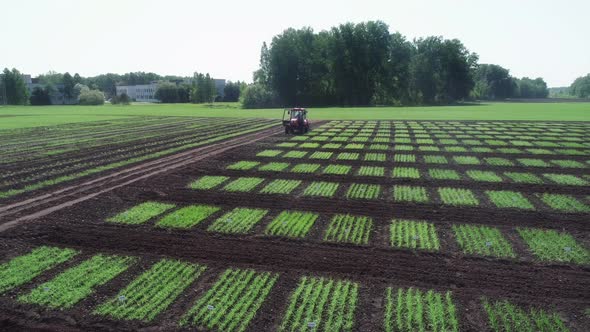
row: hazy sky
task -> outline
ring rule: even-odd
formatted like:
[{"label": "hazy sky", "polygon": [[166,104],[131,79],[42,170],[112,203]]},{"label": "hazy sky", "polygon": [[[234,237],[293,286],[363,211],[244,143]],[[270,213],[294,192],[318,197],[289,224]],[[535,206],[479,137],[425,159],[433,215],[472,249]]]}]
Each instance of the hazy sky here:
[{"label": "hazy sky", "polygon": [[160,74],[191,75],[194,71],[209,72],[216,78],[251,81],[252,72],[257,69],[261,44],[287,28],[309,26],[318,31],[349,21],[381,20],[389,24],[391,32],[398,31],[410,38],[434,35],[460,39],[470,50],[479,54],[481,63],[496,63],[509,69],[514,76],[544,77],[549,86],[567,86],[577,77],[590,73],[590,0],[434,0],[428,1],[358,0],[354,1],[294,0],[237,0],[214,1],[178,0],[155,1],[145,0],[0,0],[0,67],[15,67],[25,73],[36,75],[51,70],[88,76],[109,72],[152,71]]}]

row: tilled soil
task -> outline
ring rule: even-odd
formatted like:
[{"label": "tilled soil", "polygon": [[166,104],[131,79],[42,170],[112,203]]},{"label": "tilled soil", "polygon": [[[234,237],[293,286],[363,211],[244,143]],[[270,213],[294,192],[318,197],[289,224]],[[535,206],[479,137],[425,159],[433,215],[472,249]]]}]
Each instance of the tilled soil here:
[{"label": "tilled soil", "polygon": [[[190,181],[203,175],[251,176],[333,181],[343,183],[401,184],[406,182],[390,178],[312,175],[250,171],[226,171],[225,166],[239,160],[270,161],[274,158],[256,158],[254,153],[273,146],[283,137],[274,137],[131,184],[0,233],[0,262],[40,245],[54,245],[79,249],[84,253],[75,259],[2,296],[0,300],[0,328],[7,330],[39,329],[50,330],[176,330],[179,319],[225,268],[234,267],[279,272],[280,278],[249,327],[248,331],[277,330],[291,294],[303,274],[344,278],[359,282],[360,290],[355,326],[356,331],[380,331],[382,327],[385,288],[390,287],[414,287],[453,292],[462,331],[489,331],[480,298],[507,299],[518,305],[539,307],[558,312],[572,331],[590,331],[590,319],[582,313],[590,304],[590,266],[561,263],[544,263],[536,260],[515,231],[518,226],[549,228],[566,231],[588,247],[590,214],[584,213],[558,213],[544,210],[529,212],[485,206],[474,208],[447,207],[435,202],[431,204],[400,204],[384,198],[372,201],[345,200],[341,187],[333,198],[311,198],[301,196],[301,187],[289,195],[266,195],[251,193],[228,193],[217,190],[196,191],[185,188]],[[170,257],[208,265],[208,270],[151,323],[117,321],[91,314],[96,305],[113,296],[143,270],[162,257]],[[16,296],[97,252],[137,256],[142,258],[139,263],[98,289],[71,310],[48,310],[16,302]],[[121,225],[104,222],[107,218],[147,200],[167,202],[182,206],[193,204],[210,204],[220,206],[220,211],[190,230],[173,230],[154,227],[155,218],[142,225]],[[453,237],[450,225],[459,223],[483,224],[498,227],[511,243],[518,259],[500,259],[462,255]],[[435,224],[441,241],[441,252],[392,249],[388,243],[388,225],[392,218],[427,220]],[[322,234],[331,216],[337,212],[370,216],[375,222],[369,245],[352,245],[322,242]],[[279,211],[292,209],[319,213],[320,217],[306,239],[294,240],[264,236],[264,227]],[[235,207],[256,207],[270,209],[269,214],[247,235],[232,236],[207,232],[207,227],[212,221]],[[407,183],[425,186],[450,186],[484,190],[500,188],[528,193],[541,192],[566,193],[581,197],[590,194],[587,187],[548,185],[486,184],[470,182],[412,180]],[[326,164],[334,161],[297,159],[280,161],[295,163],[304,162]],[[424,165],[411,165],[423,169]]]}]

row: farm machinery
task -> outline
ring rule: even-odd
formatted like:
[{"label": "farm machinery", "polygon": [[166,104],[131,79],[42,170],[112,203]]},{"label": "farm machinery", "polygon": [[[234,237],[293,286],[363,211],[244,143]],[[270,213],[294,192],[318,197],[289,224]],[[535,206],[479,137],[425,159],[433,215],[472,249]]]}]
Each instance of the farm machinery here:
[{"label": "farm machinery", "polygon": [[285,134],[303,134],[307,133],[310,129],[310,122],[307,118],[307,110],[303,108],[292,108],[290,109],[285,109],[283,115],[282,123],[285,128]]}]

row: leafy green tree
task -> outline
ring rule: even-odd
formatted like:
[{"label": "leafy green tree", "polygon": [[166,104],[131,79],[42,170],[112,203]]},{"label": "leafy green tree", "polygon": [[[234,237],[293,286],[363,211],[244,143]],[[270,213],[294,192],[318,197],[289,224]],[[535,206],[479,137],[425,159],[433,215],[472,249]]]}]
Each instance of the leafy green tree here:
[{"label": "leafy green tree", "polygon": [[255,83],[247,86],[244,91],[242,99],[242,107],[247,109],[258,108],[269,108],[277,106],[277,96],[270,90],[264,85]]},{"label": "leafy green tree", "polygon": [[82,84],[83,82],[83,78],[77,73],[76,72],[73,78],[75,84]]},{"label": "leafy green tree", "polygon": [[570,94],[579,98],[590,98],[590,74],[585,75],[587,76],[580,77],[575,80],[571,85],[569,89]]},{"label": "leafy green tree", "polygon": [[264,42],[261,48],[260,63],[260,68],[254,72],[254,82],[262,85],[269,86],[270,82],[270,53],[268,48],[266,42]]},{"label": "leafy green tree", "polygon": [[111,100],[111,104],[129,105],[131,101],[130,97],[124,92],[120,94],[112,97]]},{"label": "leafy green tree", "polygon": [[76,83],[73,77],[67,72],[63,75],[63,83],[64,89],[63,87],[64,96],[67,98],[73,98],[74,96],[74,87]]},{"label": "leafy green tree", "polygon": [[479,64],[474,73],[475,85],[473,92],[474,97],[480,99],[487,99],[489,100],[509,98],[514,96],[516,92],[517,86],[515,79],[509,74],[509,70],[494,64]]},{"label": "leafy green tree", "polygon": [[517,80],[518,92],[517,97],[522,98],[547,98],[549,93],[546,82],[541,78],[531,79],[527,77],[523,77],[521,80]]},{"label": "leafy green tree", "polygon": [[175,84],[167,82],[161,82],[158,87],[155,93],[155,98],[159,100],[163,103],[177,103],[179,100],[179,96],[177,87]]},{"label": "leafy green tree", "polygon": [[239,81],[234,83],[230,81],[228,81],[225,86],[224,89],[224,94],[223,101],[228,102],[236,102],[239,100],[240,96],[240,87],[241,83]]},{"label": "leafy green tree", "polygon": [[82,89],[79,96],[79,103],[82,105],[103,105],[105,100],[105,97],[102,91],[96,90],[86,89]]},{"label": "leafy green tree", "polygon": [[27,104],[29,98],[28,94],[28,90],[25,82],[21,73],[17,69],[13,68],[11,72],[8,68],[5,68],[2,75],[2,88],[4,96],[7,104],[16,105],[23,105]]}]

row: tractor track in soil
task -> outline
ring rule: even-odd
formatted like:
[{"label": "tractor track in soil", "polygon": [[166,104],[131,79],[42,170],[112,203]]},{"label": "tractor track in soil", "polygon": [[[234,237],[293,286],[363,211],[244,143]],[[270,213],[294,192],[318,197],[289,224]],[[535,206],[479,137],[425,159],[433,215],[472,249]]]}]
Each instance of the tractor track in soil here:
[{"label": "tractor track in soil", "polygon": [[90,180],[85,180],[21,201],[0,206],[0,232],[12,227],[22,221],[34,219],[73,205],[112,190],[164,172],[172,170],[240,146],[252,143],[282,132],[275,128],[271,128],[240,136],[219,142],[154,160],[130,167]]}]

